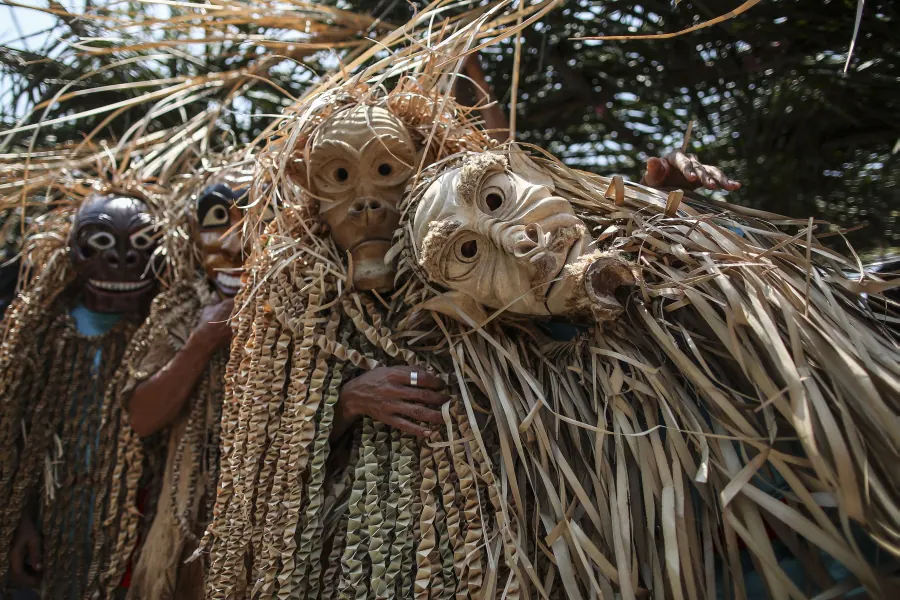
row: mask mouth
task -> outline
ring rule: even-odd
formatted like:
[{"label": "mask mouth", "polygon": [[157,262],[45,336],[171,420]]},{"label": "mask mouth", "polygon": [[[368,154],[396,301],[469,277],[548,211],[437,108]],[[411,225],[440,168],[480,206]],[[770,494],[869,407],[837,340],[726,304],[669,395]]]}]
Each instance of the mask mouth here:
[{"label": "mask mouth", "polygon": [[358,290],[374,290],[380,292],[386,292],[393,289],[394,270],[384,262],[392,241],[383,239],[368,239],[353,246],[349,253],[352,261],[351,274],[352,285]]},{"label": "mask mouth", "polygon": [[230,297],[236,295],[243,285],[241,275],[237,276],[222,272],[216,274],[214,282],[217,288],[225,295]]},{"label": "mask mouth", "polygon": [[118,292],[127,293],[146,288],[153,284],[153,280],[147,280],[135,282],[126,282],[106,281],[93,279],[89,279],[88,282],[92,287],[105,292]]},{"label": "mask mouth", "polygon": [[590,241],[587,236],[583,236],[572,243],[564,260],[554,275],[550,278],[550,282],[544,290],[545,306],[550,314],[562,314],[564,305],[573,292],[572,277],[568,277],[565,272],[566,266],[573,264],[589,251]]},{"label": "mask mouth", "polygon": [[348,249],[348,252],[354,253],[366,249],[377,246],[381,246],[385,244],[391,244],[391,240],[383,238],[368,238],[357,243]]}]

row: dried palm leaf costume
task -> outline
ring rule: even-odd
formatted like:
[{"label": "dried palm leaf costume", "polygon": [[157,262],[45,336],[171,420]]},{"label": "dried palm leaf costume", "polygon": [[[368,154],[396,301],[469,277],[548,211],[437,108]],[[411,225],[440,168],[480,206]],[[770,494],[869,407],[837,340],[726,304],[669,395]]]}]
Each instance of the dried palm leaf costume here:
[{"label": "dried palm leaf costume", "polygon": [[[218,474],[221,413],[228,350],[220,349],[213,354],[180,416],[169,428],[163,485],[156,513],[136,565],[128,597],[161,600],[172,598],[204,598],[205,561],[184,562],[193,552],[211,514]],[[234,295],[239,290],[243,255],[239,225],[249,213],[248,225],[255,222],[244,201],[252,169],[237,169],[226,161],[226,167],[209,178],[197,193],[187,196],[188,228],[171,228],[169,235],[190,245],[181,252],[196,254],[203,271],[193,268],[182,276],[179,284],[157,295],[148,320],[134,337],[125,364],[130,374],[117,394],[127,403],[136,387],[168,364],[183,347],[198,324],[204,308]],[[260,218],[265,222],[271,220],[271,211],[262,210]]]},{"label": "dried palm leaf costume", "polygon": [[900,477],[895,467],[900,439],[900,349],[888,325],[897,323],[897,307],[880,293],[894,284],[854,270],[855,264],[817,242],[809,228],[789,236],[770,223],[787,219],[733,207],[729,212],[681,204],[681,196],[569,169],[552,159],[530,159],[514,147],[512,152],[463,155],[425,173],[407,199],[395,251],[399,256],[398,280],[408,283],[388,302],[415,309],[395,329],[379,334],[416,352],[446,354],[469,411],[482,401],[494,419],[479,434],[495,434],[503,452],[491,465],[506,512],[503,557],[522,597],[714,598],[751,596],[756,583],[772,598],[803,598],[825,592],[839,595],[861,587],[872,597],[896,597],[900,519]]},{"label": "dried palm leaf costume", "polygon": [[[104,392],[113,378],[129,339],[137,328],[156,290],[157,259],[154,215],[160,198],[150,186],[133,185],[90,189],[90,182],[80,181],[69,190],[77,203],[53,210],[39,219],[26,242],[24,286],[3,321],[3,346],[0,355],[2,444],[0,474],[0,504],[5,512],[0,529],[0,543],[5,557],[22,516],[36,519],[43,550],[40,594],[45,598],[76,598],[93,590],[90,563],[104,564],[111,555],[92,552],[99,524],[120,519],[131,507],[108,493],[116,473],[139,459],[137,454],[116,454],[117,436],[129,434],[120,427],[122,411]],[[4,559],[0,575],[5,583],[9,562]],[[130,554],[120,558],[127,563]]]},{"label": "dried palm leaf costume", "polygon": [[[479,590],[497,535],[486,550],[483,539],[499,527],[493,514],[502,512],[479,449],[421,444],[413,438],[366,418],[348,444],[331,446],[329,438],[342,382],[375,365],[429,364],[427,353],[417,357],[384,333],[390,311],[378,294],[347,289],[390,289],[394,281],[383,260],[399,216],[394,207],[416,166],[462,150],[489,147],[488,139],[468,124],[464,112],[446,108],[433,80],[424,77],[404,79],[390,94],[356,85],[322,92],[301,105],[260,162],[253,194],[275,198],[285,208],[271,226],[235,305],[236,331],[226,375],[226,402],[223,410],[221,475],[214,514],[203,544],[211,563],[207,594],[210,598],[251,598],[411,597],[426,590]],[[468,441],[471,430],[457,403],[448,412],[452,435]],[[321,237],[321,222],[328,225],[331,236]],[[348,252],[346,267],[338,249]]]}]

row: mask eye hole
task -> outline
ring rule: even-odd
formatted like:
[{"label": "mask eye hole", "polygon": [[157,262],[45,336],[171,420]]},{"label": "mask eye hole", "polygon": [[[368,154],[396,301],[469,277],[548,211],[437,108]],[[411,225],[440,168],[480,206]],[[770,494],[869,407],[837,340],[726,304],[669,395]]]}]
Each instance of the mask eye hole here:
[{"label": "mask eye hole", "polygon": [[230,216],[228,210],[224,205],[219,204],[210,208],[205,214],[201,223],[201,226],[205,228],[207,227],[212,228],[225,226],[230,223]]},{"label": "mask eye hole", "polygon": [[90,247],[97,251],[101,251],[113,248],[116,242],[115,238],[110,232],[96,232],[88,238],[87,242]]},{"label": "mask eye hole", "polygon": [[486,204],[490,211],[496,211],[502,206],[503,202],[503,198],[501,194],[497,192],[493,191],[485,195],[485,200]]},{"label": "mask eye hole", "polygon": [[139,233],[135,234],[131,237],[131,242],[133,247],[139,250],[143,250],[147,249],[153,245],[154,241],[151,236],[144,232]]},{"label": "mask eye hole", "polygon": [[334,174],[335,180],[339,182],[346,182],[349,178],[349,173],[347,169],[343,167],[338,167],[340,168],[335,169]]},{"label": "mask eye hole", "polygon": [[393,171],[393,167],[387,163],[383,163],[378,166],[378,173],[385,177],[390,176]]},{"label": "mask eye hole", "polygon": [[468,238],[457,241],[454,245],[454,252],[456,260],[462,263],[474,263],[477,257],[479,249],[477,240],[471,237],[466,237]]}]

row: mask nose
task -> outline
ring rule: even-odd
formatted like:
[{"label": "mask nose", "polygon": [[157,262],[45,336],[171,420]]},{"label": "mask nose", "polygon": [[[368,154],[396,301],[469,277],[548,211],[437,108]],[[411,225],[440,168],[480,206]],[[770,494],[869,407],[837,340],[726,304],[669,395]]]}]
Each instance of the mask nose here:
[{"label": "mask nose", "polygon": [[103,260],[110,269],[114,270],[118,270],[124,267],[127,263],[127,252],[123,253],[116,249],[108,249],[103,252],[102,257]]},{"label": "mask nose", "polygon": [[240,259],[242,254],[241,231],[234,231],[229,233],[222,239],[221,246],[222,251],[231,259]]},{"label": "mask nose", "polygon": [[115,271],[124,270],[135,267],[140,262],[140,256],[137,250],[130,249],[123,252],[115,249],[110,249],[103,252],[102,258],[110,269]]},{"label": "mask nose", "polygon": [[137,251],[133,249],[131,249],[126,252],[125,257],[125,263],[126,267],[133,267],[137,265],[140,257]]},{"label": "mask nose", "polygon": [[367,225],[377,224],[384,220],[387,213],[382,201],[376,198],[371,197],[367,198],[361,198],[354,201],[348,211],[348,215],[353,221]]}]

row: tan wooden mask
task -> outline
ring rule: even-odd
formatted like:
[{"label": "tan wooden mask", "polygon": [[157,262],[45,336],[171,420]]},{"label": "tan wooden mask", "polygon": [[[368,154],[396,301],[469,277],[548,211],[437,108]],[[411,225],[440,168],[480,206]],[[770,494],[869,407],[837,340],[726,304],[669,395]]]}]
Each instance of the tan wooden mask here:
[{"label": "tan wooden mask", "polygon": [[334,241],[340,249],[349,253],[352,282],[356,289],[386,291],[393,288],[393,271],[385,262],[385,256],[391,245],[392,236],[399,223],[400,214],[396,207],[413,172],[416,155],[414,143],[404,125],[385,108],[370,106],[358,106],[334,115],[322,123],[311,141],[306,177],[313,193],[319,202],[319,218],[329,226]]},{"label": "tan wooden mask", "polygon": [[197,196],[190,215],[193,239],[200,252],[202,265],[209,280],[223,298],[232,297],[240,290],[244,261],[250,252],[250,234],[242,226],[242,220],[249,217],[260,234],[266,224],[275,218],[275,209],[269,204],[250,204],[249,197],[250,177],[239,171],[224,171],[211,178]]},{"label": "tan wooden mask", "polygon": [[455,292],[458,305],[460,292],[481,306],[527,315],[565,315],[595,312],[597,308],[621,310],[612,293],[617,285],[634,282],[626,265],[612,264],[625,280],[613,282],[613,290],[590,290],[596,262],[601,261],[605,273],[611,265],[608,258],[597,252],[585,226],[568,200],[553,193],[552,180],[544,176],[533,162],[517,157],[512,170],[506,157],[491,152],[471,156],[461,167],[442,174],[427,188],[418,204],[413,222],[413,241],[419,253],[419,262],[431,279]]}]

